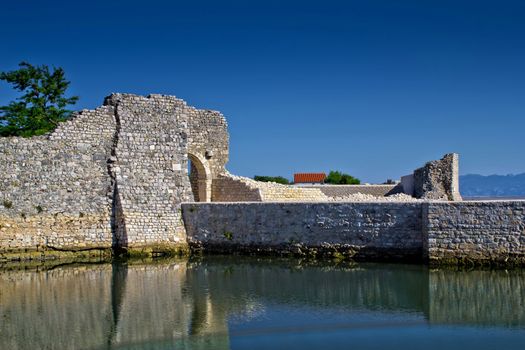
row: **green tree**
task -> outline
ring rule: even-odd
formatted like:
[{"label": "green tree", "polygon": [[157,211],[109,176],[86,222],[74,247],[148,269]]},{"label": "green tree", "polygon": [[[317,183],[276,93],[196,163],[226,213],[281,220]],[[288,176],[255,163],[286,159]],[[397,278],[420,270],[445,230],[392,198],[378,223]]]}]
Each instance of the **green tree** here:
[{"label": "green tree", "polygon": [[269,176],[260,176],[256,175],[255,177],[254,175],[254,180],[264,182],[274,182],[282,184],[288,184],[290,183],[289,180],[281,176],[275,176],[277,177]]},{"label": "green tree", "polygon": [[340,172],[341,171],[330,171],[328,176],[326,177],[324,182],[326,183],[333,184],[360,184],[360,180],[348,174]]},{"label": "green tree", "polygon": [[49,69],[47,65],[34,66],[26,62],[20,62],[18,70],[0,73],[0,79],[12,85],[14,89],[23,94],[8,105],[0,107],[0,136],[20,136],[27,137],[44,134],[53,130],[63,121],[70,117],[71,111],[66,109],[66,106],[75,104],[78,99],[77,95],[69,98],[64,96],[70,82],[65,79],[64,70],[60,68]]}]

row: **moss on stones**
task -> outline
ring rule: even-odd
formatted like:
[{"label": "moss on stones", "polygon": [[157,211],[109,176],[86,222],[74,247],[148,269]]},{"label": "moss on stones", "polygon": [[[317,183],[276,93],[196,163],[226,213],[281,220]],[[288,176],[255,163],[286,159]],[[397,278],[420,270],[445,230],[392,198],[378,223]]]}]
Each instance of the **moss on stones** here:
[{"label": "moss on stones", "polygon": [[116,251],[116,255],[122,258],[139,259],[159,257],[175,257],[186,256],[190,254],[189,248],[187,244],[161,243],[157,244],[139,247],[127,247],[121,248]]}]

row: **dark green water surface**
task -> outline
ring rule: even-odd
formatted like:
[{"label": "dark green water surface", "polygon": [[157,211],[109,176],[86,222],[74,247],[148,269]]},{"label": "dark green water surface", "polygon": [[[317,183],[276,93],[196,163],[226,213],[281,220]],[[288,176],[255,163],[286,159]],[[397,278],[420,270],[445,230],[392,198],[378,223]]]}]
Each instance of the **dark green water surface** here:
[{"label": "dark green water surface", "polygon": [[425,266],[409,265],[312,263],[298,260],[230,257],[210,257],[197,260],[180,260],[63,266],[36,270],[0,269],[0,349],[307,349],[525,349],[525,272],[521,270],[468,271],[430,270]]}]

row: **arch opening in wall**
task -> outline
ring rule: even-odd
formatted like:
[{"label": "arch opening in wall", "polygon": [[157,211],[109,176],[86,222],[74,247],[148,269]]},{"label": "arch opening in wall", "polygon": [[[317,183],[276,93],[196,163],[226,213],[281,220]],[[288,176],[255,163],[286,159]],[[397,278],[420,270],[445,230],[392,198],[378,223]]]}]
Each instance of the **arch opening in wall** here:
[{"label": "arch opening in wall", "polygon": [[211,177],[211,173],[204,158],[190,153],[188,156],[188,170],[189,178],[194,199],[197,202],[211,202],[211,185],[212,181]]}]

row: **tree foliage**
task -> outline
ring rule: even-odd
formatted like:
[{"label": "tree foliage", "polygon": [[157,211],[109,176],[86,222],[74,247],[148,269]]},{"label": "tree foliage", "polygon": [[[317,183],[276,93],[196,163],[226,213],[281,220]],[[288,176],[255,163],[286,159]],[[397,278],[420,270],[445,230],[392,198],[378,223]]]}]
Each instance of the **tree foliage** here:
[{"label": "tree foliage", "polygon": [[341,171],[330,171],[328,176],[326,177],[324,182],[326,183],[333,184],[360,184],[360,180],[348,174],[340,172]]},{"label": "tree foliage", "polygon": [[274,182],[282,184],[288,184],[290,183],[289,180],[281,176],[271,177],[273,176],[260,176],[256,175],[255,177],[254,175],[254,180],[264,182]]},{"label": "tree foliage", "polygon": [[69,98],[64,96],[70,83],[65,78],[64,70],[60,68],[49,69],[47,65],[34,66],[26,62],[20,62],[18,70],[0,73],[0,79],[12,85],[14,89],[23,94],[8,105],[0,107],[0,136],[20,136],[27,137],[44,134],[53,130],[63,121],[70,117],[71,111],[66,109],[66,106],[75,104],[78,99],[77,95]]}]

